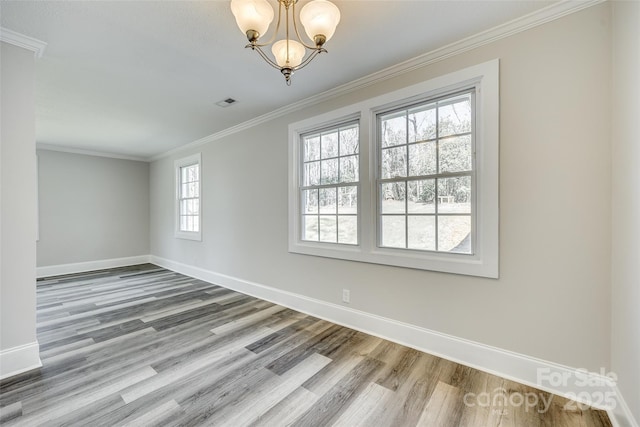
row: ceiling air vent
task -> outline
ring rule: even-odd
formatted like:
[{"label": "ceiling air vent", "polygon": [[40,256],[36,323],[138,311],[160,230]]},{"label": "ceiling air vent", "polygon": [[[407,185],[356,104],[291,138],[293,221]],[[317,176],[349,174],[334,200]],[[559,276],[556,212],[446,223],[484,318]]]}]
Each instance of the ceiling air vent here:
[{"label": "ceiling air vent", "polygon": [[228,99],[225,99],[216,103],[216,105],[217,105],[224,108],[225,107],[227,107],[237,102],[235,99],[231,98],[226,98]]}]

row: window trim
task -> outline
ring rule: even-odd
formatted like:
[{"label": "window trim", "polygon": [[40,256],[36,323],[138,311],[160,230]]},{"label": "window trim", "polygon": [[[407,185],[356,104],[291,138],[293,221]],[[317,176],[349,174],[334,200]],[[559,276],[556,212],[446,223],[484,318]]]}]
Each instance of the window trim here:
[{"label": "window trim", "polygon": [[[360,114],[349,110],[342,109],[305,121],[299,122],[294,126],[289,126],[289,178],[289,251],[313,255],[340,258],[340,256],[330,255],[336,251],[351,253],[359,251],[358,245],[302,240],[302,231],[301,186],[303,173],[301,169],[303,152],[301,146],[301,138],[305,135],[326,129],[360,121]],[[360,197],[362,190],[362,185],[359,179],[356,184],[358,191],[357,226],[358,230],[357,239],[361,243],[361,217],[362,203]],[[359,125],[359,170],[362,166],[362,144],[361,125]]]},{"label": "window trim", "polygon": [[[495,59],[432,79],[289,125],[289,252],[294,253],[426,270],[491,278],[499,278],[499,60]],[[475,167],[476,239],[475,254],[416,251],[409,249],[385,248],[377,246],[377,214],[378,210],[377,181],[378,150],[376,138],[377,130],[377,114],[398,107],[444,95],[468,87],[476,87],[476,142]],[[299,198],[300,156],[299,142],[301,134],[333,124],[338,124],[358,117],[360,125],[360,165],[358,221],[359,245],[347,247],[325,243],[300,241],[300,202]]]},{"label": "window trim", "polygon": [[[174,215],[174,237],[187,240],[202,241],[202,171],[202,166],[201,153],[197,153],[180,159],[175,160],[174,165],[175,172]],[[200,178],[199,183],[199,208],[198,223],[199,227],[197,232],[186,231],[180,230],[180,197],[181,175],[181,168],[197,164],[199,167]]]}]

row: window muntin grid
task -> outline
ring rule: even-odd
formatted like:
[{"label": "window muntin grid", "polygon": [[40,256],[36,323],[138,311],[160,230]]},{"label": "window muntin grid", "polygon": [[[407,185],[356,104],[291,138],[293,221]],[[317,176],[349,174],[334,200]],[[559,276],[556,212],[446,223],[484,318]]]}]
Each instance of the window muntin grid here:
[{"label": "window muntin grid", "polygon": [[192,232],[196,233],[200,231],[200,166],[198,162],[194,164],[187,165],[179,167],[178,207],[178,230],[181,232]]},{"label": "window muntin grid", "polygon": [[378,146],[378,247],[467,254],[474,254],[475,186],[474,148],[475,140],[475,89],[468,89],[434,99],[377,114]]},{"label": "window muntin grid", "polygon": [[349,245],[358,245],[358,215],[359,175],[359,123],[355,121],[300,135],[301,151],[301,177],[300,190],[301,212],[301,227],[300,240]]}]

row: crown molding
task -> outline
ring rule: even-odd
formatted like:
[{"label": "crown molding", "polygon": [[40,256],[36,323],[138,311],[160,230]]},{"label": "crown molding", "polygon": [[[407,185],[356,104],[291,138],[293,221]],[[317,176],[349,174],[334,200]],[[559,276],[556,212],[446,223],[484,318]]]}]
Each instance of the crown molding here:
[{"label": "crown molding", "polygon": [[205,137],[149,158],[148,161],[154,161],[228,136],[293,112],[401,75],[510,36],[530,29],[604,2],[607,0],[563,0],[524,16],[426,53],[332,89],[288,105]]},{"label": "crown molding", "polygon": [[85,155],[89,156],[102,157],[116,159],[136,161],[145,162],[149,162],[149,158],[128,155],[89,150],[42,143],[36,143],[36,150],[41,150],[61,152],[73,154]]},{"label": "crown molding", "polygon": [[37,39],[27,36],[0,26],[0,41],[8,43],[34,52],[35,58],[41,58],[47,45],[47,43]]}]

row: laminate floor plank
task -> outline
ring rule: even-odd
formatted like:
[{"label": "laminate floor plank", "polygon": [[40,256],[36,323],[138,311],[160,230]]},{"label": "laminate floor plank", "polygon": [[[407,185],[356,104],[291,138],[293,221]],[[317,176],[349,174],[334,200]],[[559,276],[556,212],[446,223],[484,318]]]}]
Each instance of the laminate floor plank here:
[{"label": "laminate floor plank", "polygon": [[75,337],[79,335],[79,329],[84,328],[96,327],[101,323],[96,319],[87,318],[87,319],[80,320],[75,324],[71,324],[57,328],[55,328],[46,334],[40,334],[43,338],[39,342],[41,348],[47,349],[59,341]]},{"label": "laminate floor plank", "polygon": [[129,403],[148,393],[173,383],[175,379],[197,373],[211,364],[216,363],[233,354],[235,350],[242,347],[243,342],[252,342],[270,332],[265,329],[258,329],[243,337],[238,337],[232,342],[214,349],[208,348],[199,354],[188,354],[187,363],[176,364],[166,369],[157,369],[160,374],[129,388],[122,393],[123,400],[127,403]]},{"label": "laminate floor plank", "polygon": [[80,406],[74,408],[68,412],[61,414],[56,418],[50,418],[42,424],[42,427],[47,427],[51,425],[58,426],[83,427],[91,426],[92,427],[111,427],[113,426],[110,414],[123,406],[125,404],[116,392],[96,399],[91,405]]},{"label": "laminate floor plank", "polygon": [[210,330],[213,333],[220,334],[239,329],[248,325],[251,325],[265,320],[273,315],[282,311],[286,308],[279,306],[273,306],[263,309],[254,313],[226,323]]},{"label": "laminate floor plank", "polygon": [[377,337],[368,336],[356,346],[352,348],[345,347],[345,351],[333,358],[334,362],[328,365],[302,385],[302,386],[320,396],[324,395],[344,378],[366,357],[370,354],[372,350],[378,346],[383,340]]},{"label": "laminate floor plank", "polygon": [[336,384],[323,395],[320,398],[314,405],[291,425],[301,427],[312,425],[316,426],[332,425],[355,399],[361,391],[365,390],[375,372],[384,364],[378,360],[368,357],[364,357],[341,381]]},{"label": "laminate floor plank", "polygon": [[[270,370],[264,368],[293,349],[297,348],[315,334],[322,334],[333,327],[329,322],[318,321],[305,330],[299,331],[273,347],[270,351],[255,355],[254,359],[222,377],[218,378],[215,382],[216,387],[202,390],[195,396],[189,398],[185,401],[177,400],[185,409],[187,413],[194,414],[187,420],[185,425],[196,425],[200,423],[215,424],[215,414],[223,409],[225,405],[230,404],[242,399],[249,391],[253,387],[278,376]],[[294,363],[282,368],[282,374],[295,365]]]},{"label": "laminate floor plank", "polygon": [[[101,325],[106,326],[110,326],[124,322],[139,319],[146,323],[153,320],[157,320],[169,315],[179,313],[189,308],[199,307],[217,302],[215,298],[209,296],[209,294],[203,298],[203,294],[188,291],[188,292],[175,293],[167,296],[158,297],[155,293],[156,300],[145,304],[140,307],[126,310],[113,311],[97,316]],[[96,328],[80,328],[78,332],[88,331]]]},{"label": "laminate floor plank", "polygon": [[329,349],[335,346],[339,346],[342,339],[354,332],[346,329],[337,325],[333,325],[323,332],[305,342],[283,355],[266,367],[277,374],[281,374],[291,367],[311,354],[320,351]]},{"label": "laminate floor plank", "polygon": [[13,403],[21,401],[31,396],[38,395],[49,387],[49,381],[57,376],[70,377],[76,373],[69,373],[69,367],[85,362],[85,358],[80,356],[67,359],[65,363],[49,364],[44,364],[41,368],[20,374],[0,381],[0,408]]},{"label": "laminate floor plank", "polygon": [[212,425],[225,425],[224,421],[219,419],[219,414],[229,406],[237,406],[251,390],[258,385],[273,380],[277,375],[258,365],[253,361],[245,366],[240,367],[240,373],[232,373],[218,380],[217,386],[209,386],[190,396],[186,400],[178,401],[187,414],[184,420],[184,426],[196,426],[205,424]]},{"label": "laminate floor plank", "polygon": [[[53,347],[47,351],[56,352],[55,355],[46,358],[47,366],[55,365],[62,362],[69,364],[72,360],[80,357],[85,360],[89,357],[93,357],[94,359],[109,358],[119,355],[119,351],[125,350],[135,343],[139,337],[148,342],[154,340],[157,336],[157,331],[150,327],[140,330],[99,342],[96,342],[92,339],[85,339],[64,345]],[[57,351],[62,348],[68,348],[68,351]],[[81,342],[86,342],[86,346],[79,346]],[[67,374],[77,373],[67,371]]]},{"label": "laminate floor plank", "polygon": [[319,398],[316,394],[309,391],[301,387],[299,387],[279,402],[248,425],[254,427],[290,426],[297,419],[316,403]]},{"label": "laminate floor plank", "polygon": [[288,338],[292,334],[306,329],[319,320],[307,317],[306,317],[302,319],[294,321],[293,323],[287,324],[281,329],[275,331],[271,334],[246,346],[247,349],[257,354],[267,350]]},{"label": "laminate floor plank", "polygon": [[170,417],[182,412],[180,405],[174,400],[172,399],[152,409],[139,417],[124,424],[123,427],[145,427],[161,425],[165,425]]},{"label": "laminate floor plank", "polygon": [[[198,395],[201,391],[206,389],[220,377],[251,361],[256,356],[251,353],[240,349],[213,363],[203,367],[199,372],[193,372],[188,375],[175,377],[172,383],[162,386],[139,396],[133,400],[116,408],[107,414],[96,414],[88,419],[89,423],[107,416],[112,425],[121,425],[134,420],[151,408],[155,407],[158,403],[174,399],[177,403],[190,397]],[[123,390],[122,394],[133,389],[129,388]],[[181,420],[182,421],[187,414],[185,413]]]},{"label": "laminate floor plank", "polygon": [[418,358],[413,362],[411,371],[404,381],[402,381],[394,391],[394,404],[380,405],[371,412],[370,418],[376,420],[382,425],[402,425],[413,426],[417,425],[420,416],[438,382],[437,378],[444,376],[447,371],[453,371],[455,364],[428,354],[420,353]]},{"label": "laminate floor plank", "polygon": [[[545,392],[243,294],[149,264],[37,279],[37,330],[43,367],[0,381],[0,423],[4,426],[163,426],[266,426],[314,426],[412,427],[420,425],[439,427],[457,426],[480,427],[595,427],[612,426],[606,413]],[[522,395],[531,400],[518,403]]]},{"label": "laminate floor plank", "polygon": [[395,361],[389,361],[387,364],[387,370],[382,373],[376,381],[376,383],[393,391],[396,391],[401,384],[404,384],[411,373],[415,362],[419,359],[420,353],[416,350],[408,348],[404,348],[399,352]]},{"label": "laminate floor plank", "polygon": [[[24,403],[22,417],[13,420],[14,422],[25,423],[25,425],[38,425],[48,422],[55,422],[55,419],[69,413],[88,406],[125,388],[130,385],[156,374],[156,373],[152,368],[138,369],[132,372],[128,372],[105,382],[101,384],[97,384],[88,391],[75,391],[71,394],[63,396],[57,395],[48,396],[46,403],[39,395],[30,400],[26,399]],[[33,411],[26,412],[25,409],[30,406],[34,408]],[[10,422],[7,426],[15,425]]]},{"label": "laminate floor plank", "polygon": [[22,416],[22,402],[16,402],[2,407],[0,410],[0,423],[4,424],[18,417]]},{"label": "laminate floor plank", "polygon": [[24,413],[28,413],[35,412],[43,407],[54,406],[58,402],[67,400],[71,397],[92,393],[97,389],[106,387],[114,383],[119,384],[127,384],[131,377],[135,378],[140,372],[144,372],[144,378],[158,374],[151,366],[141,365],[139,362],[135,362],[116,370],[111,366],[107,364],[93,365],[83,370],[83,375],[68,381],[48,381],[48,386],[35,395],[22,399],[25,408]]},{"label": "laminate floor plank", "polygon": [[[183,408],[189,405],[197,407],[199,405],[207,408],[209,413],[196,418],[212,422],[210,413],[216,409],[215,403],[219,401],[215,395],[225,396],[230,392],[235,392],[236,396],[243,393],[234,389],[233,381],[238,381],[239,377],[246,377],[260,369],[270,360],[289,350],[289,348],[309,338],[309,332],[305,330],[290,336],[274,353],[262,358],[266,361],[256,361],[260,356],[242,347],[199,372],[195,372],[190,375],[178,376],[173,383],[143,396],[122,408],[118,413],[112,414],[117,422],[119,416],[126,411],[130,412],[136,408],[143,408],[158,400],[164,399],[170,396],[180,403]],[[317,321],[312,327],[320,327],[324,329],[330,326],[329,322]],[[208,389],[213,383],[216,388],[212,391]],[[190,411],[198,413],[203,411]]]},{"label": "laminate floor plank", "polygon": [[389,406],[394,400],[394,392],[374,382],[370,382],[367,386],[346,409],[333,425],[336,427],[356,427],[360,426],[365,427],[377,424],[380,420],[377,416],[373,415],[378,408]]},{"label": "laminate floor plank", "polygon": [[80,341],[78,341],[64,345],[55,347],[45,351],[41,351],[40,354],[41,359],[50,359],[58,355],[68,356],[72,350],[81,350],[81,351],[89,346],[96,344],[96,342],[91,338],[87,338]]},{"label": "laminate floor plank", "polygon": [[420,427],[430,427],[434,426],[447,427],[455,427],[459,425],[459,421],[462,415],[463,407],[463,391],[458,388],[439,381],[436,386],[417,424]]},{"label": "laminate floor plank", "polygon": [[216,413],[216,423],[240,426],[246,426],[256,421],[264,413],[271,409],[301,386],[301,384],[331,362],[330,358],[314,353],[278,377],[271,378],[267,381],[259,383],[252,387],[237,400],[231,404],[224,405],[221,410]]},{"label": "laminate floor plank", "polygon": [[509,381],[494,375],[484,374],[481,378],[485,381],[476,381],[471,389],[468,390],[467,400],[467,404],[464,409],[460,421],[460,426],[493,425],[498,426],[504,423],[504,416],[503,407],[493,407],[491,403],[498,403],[499,399],[495,397],[507,389]]}]

